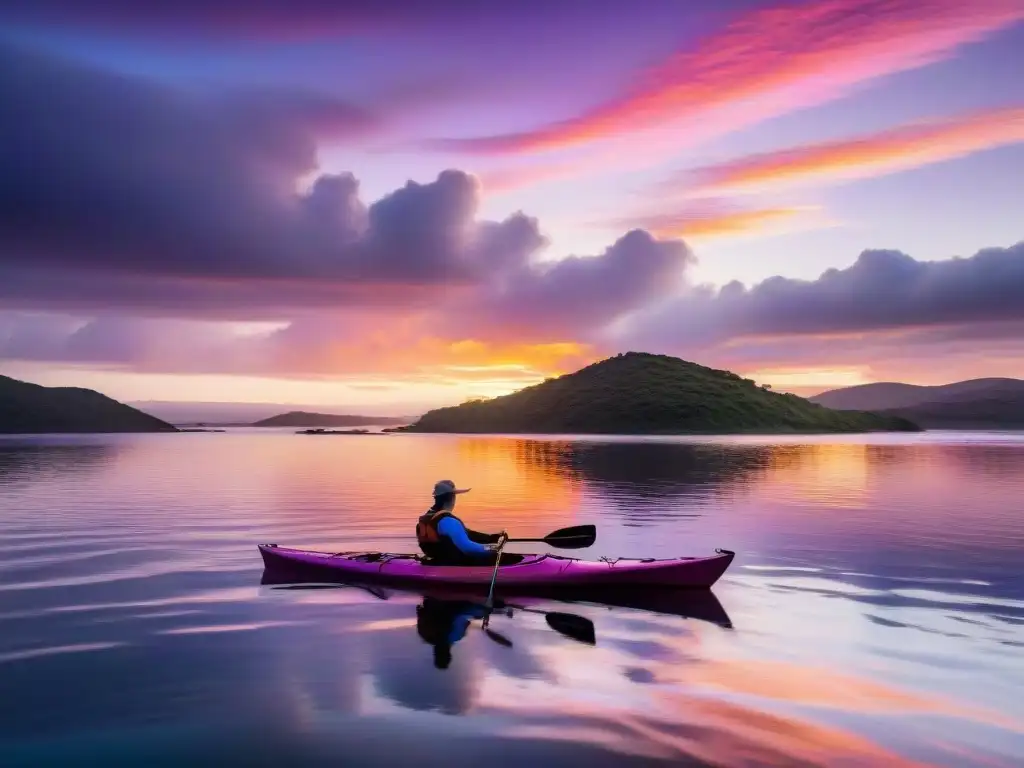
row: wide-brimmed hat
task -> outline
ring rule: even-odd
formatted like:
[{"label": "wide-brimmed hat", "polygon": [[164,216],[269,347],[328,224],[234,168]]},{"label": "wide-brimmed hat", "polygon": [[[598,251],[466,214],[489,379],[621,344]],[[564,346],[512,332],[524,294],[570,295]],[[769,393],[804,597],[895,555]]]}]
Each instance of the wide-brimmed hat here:
[{"label": "wide-brimmed hat", "polygon": [[458,489],[452,480],[441,480],[434,484],[433,495],[435,498],[447,494],[460,494],[468,492],[471,488],[462,489]]}]

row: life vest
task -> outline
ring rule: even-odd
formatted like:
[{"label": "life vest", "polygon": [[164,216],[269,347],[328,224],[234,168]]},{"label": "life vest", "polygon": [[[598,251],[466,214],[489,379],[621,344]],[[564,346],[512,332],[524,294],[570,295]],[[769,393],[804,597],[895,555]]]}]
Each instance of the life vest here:
[{"label": "life vest", "polygon": [[432,560],[453,562],[464,561],[466,557],[447,536],[442,535],[437,528],[438,524],[446,517],[450,517],[462,522],[461,520],[448,511],[433,512],[429,510],[419,518],[416,527],[416,533],[418,544],[425,555]]}]

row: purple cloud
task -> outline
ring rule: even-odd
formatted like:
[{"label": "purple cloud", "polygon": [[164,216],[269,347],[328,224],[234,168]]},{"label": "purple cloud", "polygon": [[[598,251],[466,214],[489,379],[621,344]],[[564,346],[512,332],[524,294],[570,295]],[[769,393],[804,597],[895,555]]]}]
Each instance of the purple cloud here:
[{"label": "purple cloud", "polygon": [[[519,266],[465,297],[439,293],[430,305],[396,311],[386,308],[293,314],[290,323],[281,329],[241,337],[220,322],[108,315],[86,320],[43,314],[0,313],[0,358],[101,365],[149,371],[243,373],[305,376],[413,372],[419,365],[459,363],[447,340],[471,339],[496,345],[585,341],[594,343],[593,355],[631,349],[665,352],[736,370],[866,366],[891,377],[933,371],[935,355],[943,354],[952,379],[982,359],[1018,360],[1024,351],[1024,242],[1006,249],[986,249],[969,258],[923,263],[895,251],[868,251],[846,270],[830,270],[813,282],[774,277],[749,289],[736,283],[717,291],[705,288],[678,289],[679,277],[692,258],[681,242],[659,242],[641,231],[626,235],[601,256],[573,258],[539,269],[534,264]],[[635,312],[635,307],[661,302],[658,309]]]},{"label": "purple cloud", "polygon": [[490,333],[517,340],[595,340],[608,323],[637,309],[676,295],[683,287],[687,268],[695,262],[695,257],[682,240],[660,240],[639,228],[624,235],[597,257],[572,256],[558,261],[519,270],[468,299],[452,318],[472,318],[477,326],[490,328]]},{"label": "purple cloud", "polygon": [[518,212],[501,222],[477,220],[480,191],[476,178],[457,170],[442,171],[432,183],[409,183],[367,206],[360,200],[358,181],[348,174],[318,176],[305,191],[296,191],[298,182],[316,171],[316,143],[324,137],[356,139],[377,126],[373,115],[347,104],[305,93],[233,92],[213,97],[97,70],[13,48],[0,48],[0,101],[18,104],[17,118],[0,124],[0,241],[0,303],[10,307],[74,310],[117,307],[150,313],[276,319],[313,306],[387,305],[406,308],[439,303],[437,292],[482,291],[495,319],[509,319],[518,312],[541,318],[577,314],[588,322],[606,322],[658,293],[671,270],[684,268],[689,254],[681,243],[660,242],[641,232],[630,233],[600,257],[570,259],[551,268],[536,264],[533,256],[547,244],[536,220]]},{"label": "purple cloud", "polygon": [[458,22],[477,23],[482,16],[504,18],[548,16],[569,12],[576,14],[608,12],[617,8],[615,0],[561,0],[556,5],[544,0],[522,0],[512,5],[482,4],[476,0],[433,0],[426,2],[403,0],[291,0],[287,3],[262,0],[179,0],[167,3],[148,3],[125,0],[0,0],[0,19],[17,22],[106,31],[114,30],[157,37],[175,37],[179,36],[239,39],[308,39],[344,34],[405,30],[413,26],[447,26]]},{"label": "purple cloud", "polygon": [[663,348],[705,347],[740,338],[866,333],[899,329],[948,328],[1024,321],[1024,241],[1007,248],[985,248],[972,256],[939,261],[919,261],[896,250],[865,250],[853,265],[844,269],[829,269],[813,282],[774,276],[750,288],[734,281],[717,290],[695,287],[671,303],[637,317],[627,333],[632,343]]},{"label": "purple cloud", "polygon": [[[332,281],[339,282],[470,280],[475,276],[473,222],[478,196],[475,179],[461,172],[444,172],[431,184],[410,183],[366,209],[358,198],[358,183],[350,176],[320,176],[308,192],[294,192],[298,180],[316,170],[316,141],[361,136],[377,127],[373,116],[358,108],[317,95],[244,92],[205,96],[92,69],[11,48],[0,48],[0,103],[17,104],[17,116],[0,123],[0,229],[0,271],[7,296],[42,286],[32,278],[46,267],[82,272],[85,277],[108,269],[114,280],[132,283],[134,277]],[[502,252],[502,223],[488,224],[484,260],[520,258]],[[510,242],[517,248],[523,243],[521,221],[510,221]]]}]

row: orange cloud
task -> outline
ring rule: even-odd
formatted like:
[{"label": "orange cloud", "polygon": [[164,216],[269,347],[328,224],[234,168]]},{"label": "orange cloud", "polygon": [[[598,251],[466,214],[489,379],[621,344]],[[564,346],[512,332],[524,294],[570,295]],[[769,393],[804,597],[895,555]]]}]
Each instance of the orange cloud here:
[{"label": "orange cloud", "polygon": [[650,72],[628,92],[583,115],[530,131],[491,137],[440,142],[447,147],[485,154],[525,153],[579,145],[618,134],[703,115],[708,111],[730,107],[738,110],[731,122],[749,124],[783,113],[840,97],[852,87],[893,73],[922,67],[953,55],[958,48],[980,40],[1024,18],[1024,5],[1017,0],[878,0],[825,0],[815,3],[789,4],[747,12],[691,51],[681,52]]},{"label": "orange cloud", "polygon": [[824,143],[757,155],[696,171],[701,189],[714,191],[739,190],[826,177],[852,178],[877,175],[952,159],[987,149],[1024,141],[1024,106],[982,112],[949,120],[910,125],[863,137]]},{"label": "orange cloud", "polygon": [[376,377],[400,377],[403,383],[462,384],[471,385],[475,394],[489,396],[506,393],[576,369],[599,359],[602,355],[587,345],[569,341],[537,344],[503,343],[473,339],[451,340],[423,334],[417,328],[406,328],[404,333],[395,325],[376,334],[306,347],[288,347],[275,362],[277,370],[299,376],[317,375],[330,377],[352,375],[364,381]]},{"label": "orange cloud", "polygon": [[779,207],[774,208],[732,211],[722,211],[708,210],[648,216],[631,222],[631,226],[641,226],[660,237],[681,237],[689,239],[706,239],[735,236],[774,229],[807,212],[818,210],[813,207]]},{"label": "orange cloud", "polygon": [[657,237],[667,239],[681,238],[689,241],[737,237],[755,234],[776,234],[829,225],[834,222],[824,214],[820,206],[786,206],[752,209],[737,208],[728,200],[707,198],[678,210],[625,216],[617,219],[595,221],[592,225],[601,228],[643,228]]}]

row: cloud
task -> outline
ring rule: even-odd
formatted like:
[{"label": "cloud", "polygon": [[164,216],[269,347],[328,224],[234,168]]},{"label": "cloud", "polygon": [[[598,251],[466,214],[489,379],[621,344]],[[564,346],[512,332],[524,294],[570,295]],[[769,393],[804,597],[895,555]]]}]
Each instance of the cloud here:
[{"label": "cloud", "polygon": [[[631,226],[640,227],[658,236],[668,238],[685,238],[690,241],[786,231],[809,226],[811,222],[821,224],[821,217],[807,214],[818,214],[821,209],[816,206],[797,206],[751,209],[739,209],[719,200],[705,200],[700,205],[692,204],[673,212],[647,214],[615,220],[611,223],[618,226]],[[600,227],[608,226],[610,222],[601,222]]]},{"label": "cloud", "polygon": [[90,319],[46,313],[0,312],[0,360],[80,366],[94,369],[156,374],[221,374],[303,379],[354,379],[370,385],[394,387],[413,384],[457,384],[476,381],[486,386],[520,387],[544,377],[574,370],[596,359],[593,349],[575,342],[539,343],[475,339],[463,332],[454,339],[441,337],[422,317],[405,317],[384,313],[314,314],[274,328],[244,327],[224,322],[107,314]]},{"label": "cloud", "polygon": [[881,175],[965,156],[980,151],[1024,141],[1024,107],[1008,107],[959,117],[904,126],[878,133],[745,157],[729,162],[688,171],[664,184],[664,189],[682,185],[699,193],[717,193],[733,191],[748,191],[797,183]]},{"label": "cloud", "polygon": [[[484,254],[476,253],[472,227],[478,195],[474,178],[456,171],[444,172],[431,184],[407,184],[366,209],[358,198],[358,184],[351,175],[319,176],[307,192],[295,191],[300,179],[316,171],[316,141],[360,136],[375,125],[371,117],[348,105],[307,94],[233,93],[205,97],[9,49],[0,51],[0,102],[18,104],[17,116],[0,124],[0,231],[4,268],[108,269],[122,276],[182,278],[432,283],[473,279],[476,259],[504,259],[501,223],[488,227]],[[512,220],[510,246],[518,245],[519,221]]]},{"label": "cloud", "polygon": [[[478,0],[432,0],[428,4],[404,0],[293,0],[283,3],[260,0],[180,0],[168,3],[138,3],[131,0],[6,0],[0,4],[0,20],[109,32],[115,30],[148,37],[271,40],[297,40],[322,38],[344,34],[390,33],[428,26],[448,26],[461,21],[478,21],[483,13],[492,16],[535,15],[555,11],[547,0],[521,0],[512,7],[494,6],[483,10]],[[563,0],[557,5],[579,12],[592,12],[595,0]]]},{"label": "cloud", "polygon": [[[408,18],[422,16],[420,7],[397,0],[375,0],[371,2],[324,0],[293,0],[286,4],[232,0],[178,0],[172,3],[138,3],[122,0],[94,0],[85,4],[74,0],[15,0],[0,5],[0,16],[14,21],[105,30],[116,29],[162,37],[186,34],[193,37],[280,39],[306,38],[385,27],[403,26]],[[465,0],[435,0],[442,10],[455,10],[469,5]]]},{"label": "cloud", "polygon": [[[668,353],[791,386],[818,389],[862,379],[908,379],[936,383],[977,375],[980,366],[993,375],[1018,375],[1024,354],[1024,243],[939,262],[918,261],[897,251],[865,251],[850,268],[828,271],[813,282],[774,277],[750,288],[734,283],[719,289],[678,285],[688,257],[642,233],[632,233],[608,250],[614,255],[558,262],[524,283],[521,277],[488,288],[471,303],[442,299],[436,305],[400,314],[388,308],[356,308],[335,312],[312,311],[272,328],[251,328],[223,322],[111,315],[90,318],[38,313],[0,312],[0,359],[57,363],[154,373],[232,374],[311,379],[320,378],[434,384],[478,383],[482,394],[508,391],[628,349]],[[631,252],[661,266],[644,279],[628,276]],[[655,308],[629,313],[639,295]]]},{"label": "cloud", "polygon": [[864,334],[953,329],[960,327],[1024,322],[1024,241],[1010,247],[982,249],[971,257],[922,262],[896,250],[866,250],[846,269],[829,269],[813,282],[775,276],[749,288],[736,281],[718,289],[695,287],[673,301],[634,317],[624,335],[633,346],[681,350],[709,349],[743,340],[758,341],[844,334]]},{"label": "cloud", "polygon": [[[467,291],[435,290],[432,301],[410,306],[379,306],[369,303],[335,307],[294,307],[281,315],[288,318],[274,327],[254,332],[229,330],[232,324],[210,318],[150,317],[108,311],[101,315],[9,312],[5,324],[0,313],[0,358],[109,365],[163,372],[223,372],[286,375],[402,374],[405,379],[416,375],[522,379],[571,370],[595,359],[603,328],[641,307],[677,294],[695,257],[682,241],[664,241],[634,229],[597,256],[573,256],[557,262],[508,264],[493,258],[488,264],[488,280]],[[534,223],[522,219],[522,239],[531,248]],[[487,243],[486,228],[479,241]]]},{"label": "cloud", "polygon": [[514,339],[535,341],[572,339],[592,342],[609,323],[639,308],[675,295],[684,286],[687,269],[697,260],[682,240],[660,240],[644,230],[634,229],[623,236],[598,256],[574,256],[516,271],[453,306],[443,327],[450,333],[471,320],[476,331],[486,333],[488,338]]},{"label": "cloud", "polygon": [[891,74],[925,66],[953,55],[960,47],[981,40],[1024,19],[1024,6],[1017,0],[980,0],[968,3],[957,0],[820,0],[758,8],[738,16],[724,29],[707,37],[692,50],[682,51],[644,75],[628,91],[581,115],[532,130],[496,136],[434,141],[432,145],[440,149],[483,154],[519,154],[575,146],[621,134],[668,124],[707,119],[708,114],[726,111],[725,126],[734,128],[841,97],[854,87]]},{"label": "cloud", "polygon": [[0,49],[0,101],[19,101],[18,118],[0,124],[0,244],[0,306],[84,314],[117,308],[141,314],[248,320],[289,320],[311,309],[388,308],[403,315],[427,318],[437,327],[459,329],[456,339],[468,338],[466,317],[489,326],[478,330],[493,339],[498,325],[532,327],[538,343],[561,342],[631,311],[677,284],[692,256],[683,243],[658,240],[645,232],[629,232],[599,256],[576,256],[551,266],[537,260],[548,243],[537,220],[518,212],[499,222],[476,219],[481,190],[475,177],[457,170],[442,171],[432,183],[410,182],[368,205],[359,198],[359,184],[351,174],[318,175],[303,189],[298,182],[316,172],[315,144],[319,135],[360,135],[368,126],[363,116],[345,105],[290,93],[233,93],[214,100],[12,49]]}]

